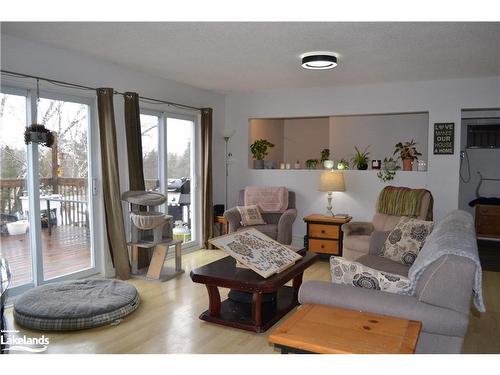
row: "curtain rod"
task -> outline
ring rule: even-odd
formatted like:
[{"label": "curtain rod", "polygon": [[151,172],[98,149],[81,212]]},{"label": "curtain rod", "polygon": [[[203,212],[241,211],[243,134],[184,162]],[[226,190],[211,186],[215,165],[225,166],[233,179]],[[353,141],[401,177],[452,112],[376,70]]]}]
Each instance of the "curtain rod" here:
[{"label": "curtain rod", "polygon": [[[48,78],[31,75],[9,71],[1,69],[0,72],[3,74],[15,77],[28,78],[45,81],[52,84],[61,86],[66,87],[72,87],[84,90],[95,91],[98,89],[96,88],[82,85]],[[165,101],[160,99],[151,98],[147,97],[139,96],[139,99],[145,101],[159,103],[177,107],[182,108],[193,109],[191,110],[201,111],[201,108],[191,106],[177,103]],[[124,96],[126,94],[121,92],[114,90],[114,94],[120,95]]]}]

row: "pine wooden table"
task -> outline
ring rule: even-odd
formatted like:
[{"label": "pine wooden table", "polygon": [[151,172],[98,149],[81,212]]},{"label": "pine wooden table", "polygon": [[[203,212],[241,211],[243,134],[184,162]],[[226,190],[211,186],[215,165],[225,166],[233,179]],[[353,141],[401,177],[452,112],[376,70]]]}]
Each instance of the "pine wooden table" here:
[{"label": "pine wooden table", "polygon": [[319,305],[307,304],[302,306],[294,314],[280,325],[269,337],[269,342],[281,349],[282,354],[293,353],[349,354],[410,354],[414,353],[421,327],[420,322],[375,314]]}]

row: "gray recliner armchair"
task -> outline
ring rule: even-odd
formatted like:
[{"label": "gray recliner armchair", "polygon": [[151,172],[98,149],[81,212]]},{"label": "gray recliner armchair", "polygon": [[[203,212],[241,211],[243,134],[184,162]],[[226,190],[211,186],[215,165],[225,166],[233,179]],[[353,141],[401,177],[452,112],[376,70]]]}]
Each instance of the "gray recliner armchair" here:
[{"label": "gray recliner armchair", "polygon": [[[285,245],[290,245],[292,241],[292,227],[297,215],[297,211],[295,207],[295,193],[291,191],[288,191],[288,209],[282,213],[262,213],[262,216],[266,224],[262,225],[257,225],[251,226],[259,231]],[[229,233],[234,232],[245,228],[241,226],[241,217],[238,208],[234,207],[224,212],[224,216],[229,224]],[[244,206],[244,190],[239,190],[238,206]]]},{"label": "gray recliner armchair", "polygon": [[[393,215],[380,212],[378,208],[371,222],[352,222],[342,225],[343,235],[343,243],[342,256],[349,260],[355,260],[368,254],[369,250],[370,240],[373,232],[384,232],[391,231],[397,224],[402,216],[398,215]],[[420,210],[419,214],[413,217],[423,220],[432,220],[433,200],[431,193],[427,191],[421,197],[419,204]],[[378,207],[378,203],[383,192],[387,189],[396,189],[417,190],[400,187],[387,186],[380,194],[377,201],[376,207]],[[398,206],[404,206],[406,202],[399,199]],[[398,211],[399,207],[393,207],[394,211]]]}]

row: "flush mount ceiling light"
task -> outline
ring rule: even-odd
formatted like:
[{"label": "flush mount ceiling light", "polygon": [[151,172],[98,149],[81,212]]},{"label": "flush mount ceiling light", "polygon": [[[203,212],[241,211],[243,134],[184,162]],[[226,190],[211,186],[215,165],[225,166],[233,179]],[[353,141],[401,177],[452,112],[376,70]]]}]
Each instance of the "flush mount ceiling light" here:
[{"label": "flush mount ceiling light", "polygon": [[302,67],[306,69],[315,70],[322,70],[331,69],[337,66],[337,59],[336,55],[331,52],[319,51],[314,52],[309,52],[301,55],[302,61]]}]

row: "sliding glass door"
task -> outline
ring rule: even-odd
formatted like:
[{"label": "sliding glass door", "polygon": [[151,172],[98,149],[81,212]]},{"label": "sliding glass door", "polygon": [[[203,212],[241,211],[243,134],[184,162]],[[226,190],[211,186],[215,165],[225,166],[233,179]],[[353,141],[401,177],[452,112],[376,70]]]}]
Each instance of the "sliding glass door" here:
[{"label": "sliding glass door", "polygon": [[[92,220],[95,213],[93,202],[95,196],[91,194],[92,171],[91,146],[92,100],[64,95],[45,94],[36,101],[27,89],[22,96],[6,90],[0,97],[0,114],[1,124],[0,149],[2,154],[1,167],[1,256],[8,259],[13,277],[12,287],[23,289],[47,282],[96,274],[95,233]],[[35,121],[55,133],[55,141],[51,148],[32,143],[26,146],[24,142],[25,127]]]},{"label": "sliding glass door", "polygon": [[141,114],[141,124],[144,172],[146,189],[160,191],[168,196],[167,204],[164,210],[173,216],[174,226],[174,238],[182,240],[185,247],[198,245],[197,231],[198,227],[197,217],[198,207],[196,178],[197,174],[196,149],[195,145],[196,139],[196,129],[197,117],[193,116],[170,113],[149,111],[144,110]]},{"label": "sliding glass door", "polygon": [[145,189],[151,191],[160,191],[160,168],[159,149],[160,145],[159,138],[159,124],[160,118],[158,115],[141,113],[140,117],[141,127],[141,135],[143,158],[143,165],[145,184]]},{"label": "sliding glass door", "polygon": [[197,235],[196,214],[197,210],[196,199],[196,184],[194,142],[195,138],[194,127],[195,123],[193,118],[170,115],[166,118],[167,158],[167,174],[169,202],[168,213],[173,216],[174,224],[174,237],[181,240],[186,244],[197,244]]},{"label": "sliding glass door", "polygon": [[88,134],[90,113],[90,107],[88,103],[42,97],[38,104],[38,122],[55,133],[55,140],[53,148],[39,147],[39,169],[40,195],[39,200],[41,223],[43,264],[43,279],[46,280],[92,268],[94,262],[91,247],[90,223],[89,160]]},{"label": "sliding glass door", "polygon": [[29,221],[22,207],[27,205],[29,200],[27,186],[28,161],[27,148],[24,142],[24,132],[27,125],[27,91],[10,90],[0,94],[0,257],[6,258],[11,268],[12,276],[11,288],[33,283],[32,255],[29,231]]}]

